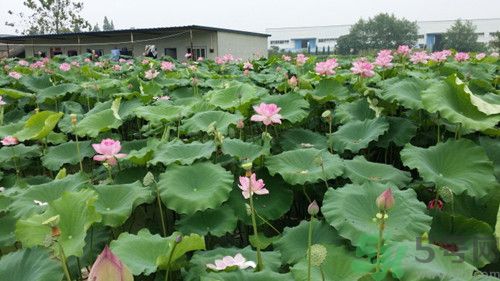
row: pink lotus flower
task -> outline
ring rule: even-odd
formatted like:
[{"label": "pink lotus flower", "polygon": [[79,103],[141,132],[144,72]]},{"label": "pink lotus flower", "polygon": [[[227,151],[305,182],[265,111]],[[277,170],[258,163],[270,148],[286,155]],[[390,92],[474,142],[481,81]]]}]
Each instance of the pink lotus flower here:
[{"label": "pink lotus flower", "polygon": [[208,268],[215,271],[222,271],[229,268],[233,268],[233,266],[235,270],[237,268],[239,269],[256,268],[256,263],[252,261],[248,261],[239,253],[233,257],[229,256],[225,256],[221,259],[216,260],[215,259],[214,264],[206,264],[207,268]]},{"label": "pink lotus flower", "polygon": [[159,73],[159,72],[153,69],[149,69],[151,70],[146,71],[144,75],[145,78],[149,80],[151,80],[157,77]]},{"label": "pink lotus flower", "polygon": [[288,81],[288,85],[293,88],[297,86],[298,84],[298,80],[296,76],[295,75],[291,77]]},{"label": "pink lotus flower", "polygon": [[283,60],[288,62],[291,61],[291,57],[286,55],[283,55],[282,58]]},{"label": "pink lotus flower", "polygon": [[71,65],[67,63],[63,63],[59,65],[59,69],[64,72],[66,72],[70,70],[71,70]]},{"label": "pink lotus flower", "polygon": [[164,71],[171,71],[175,69],[175,64],[171,62],[167,61],[163,61],[162,63],[161,61],[161,69]]},{"label": "pink lotus flower", "polygon": [[467,61],[470,57],[468,53],[464,52],[458,52],[455,56],[455,60],[459,62]]},{"label": "pink lotus flower", "polygon": [[147,59],[143,59],[141,63],[143,64],[141,65],[145,65],[149,64],[150,61]]},{"label": "pink lotus flower", "polygon": [[439,51],[437,52],[433,52],[430,57],[431,60],[437,62],[441,62],[446,61],[449,54],[447,51]]},{"label": "pink lotus flower", "polygon": [[246,70],[252,70],[254,69],[253,64],[247,61],[247,62],[244,63],[243,68]]},{"label": "pink lotus flower", "polygon": [[486,57],[486,54],[484,53],[478,53],[478,55],[477,53],[475,57],[476,59],[477,60],[481,60]]},{"label": "pink lotus flower", "polygon": [[35,69],[40,68],[44,68],[45,66],[45,65],[44,61],[37,61],[33,63],[30,66],[30,68]]},{"label": "pink lotus flower", "polygon": [[116,165],[117,159],[126,157],[128,155],[123,153],[119,153],[121,149],[120,141],[116,141],[110,138],[102,140],[100,144],[92,144],[92,146],[98,154],[93,157],[94,160],[102,162],[105,161],[112,166]]},{"label": "pink lotus flower", "polygon": [[25,67],[30,65],[29,62],[28,62],[25,60],[20,60],[18,63],[18,65],[23,66]]},{"label": "pink lotus flower", "polygon": [[121,58],[117,61],[120,63],[125,63],[127,60],[123,58]]},{"label": "pink lotus flower", "polygon": [[248,76],[250,73],[251,72],[247,69],[246,68],[243,72],[244,77],[245,76]]},{"label": "pink lotus flower", "polygon": [[98,256],[91,269],[88,278],[89,281],[133,281],[134,277],[129,270],[111,251],[106,245],[103,252]]},{"label": "pink lotus flower", "polygon": [[76,67],[80,67],[80,66],[79,62],[75,61],[73,61],[72,60],[71,65]]},{"label": "pink lotus flower", "polygon": [[262,122],[267,126],[273,124],[273,123],[280,124],[281,124],[281,119],[282,117],[278,112],[282,109],[275,104],[270,104],[262,103],[258,106],[253,106],[254,111],[258,114],[256,114],[251,116],[251,121]]},{"label": "pink lotus flower", "polygon": [[381,194],[377,197],[376,202],[377,207],[381,210],[387,210],[393,207],[395,203],[395,200],[392,193],[392,189],[388,188]]},{"label": "pink lotus flower", "polygon": [[296,61],[297,65],[301,66],[305,64],[308,59],[308,57],[307,57],[303,54],[298,54],[296,58]]},{"label": "pink lotus flower", "polygon": [[7,103],[3,100],[3,96],[0,95],[0,106],[6,105]]},{"label": "pink lotus flower", "polygon": [[493,52],[489,55],[492,57],[497,58],[499,57],[499,53],[497,52]]},{"label": "pink lotus flower", "polygon": [[374,65],[364,58],[362,58],[352,63],[353,67],[351,68],[351,72],[355,74],[358,74],[362,77],[370,77],[374,76],[375,72],[373,71],[374,67]]},{"label": "pink lotus flower", "polygon": [[23,75],[15,71],[12,71],[8,73],[9,76],[17,80],[19,80],[22,76]]},{"label": "pink lotus flower", "polygon": [[402,45],[398,46],[396,53],[404,56],[408,56],[410,52],[410,50],[411,50],[409,46],[405,45]]},{"label": "pink lotus flower", "polygon": [[116,71],[121,71],[122,69],[122,67],[120,65],[116,64],[117,65],[113,65],[113,70]]},{"label": "pink lotus flower", "polygon": [[85,58],[84,61],[86,63],[90,63],[91,61],[91,59],[89,58]]},{"label": "pink lotus flower", "polygon": [[204,61],[204,57],[201,57],[201,56],[197,58],[198,63],[199,62]]},{"label": "pink lotus flower", "polygon": [[94,66],[97,67],[103,67],[104,64],[101,62],[95,62]]},{"label": "pink lotus flower", "polygon": [[338,67],[337,59],[333,58],[323,62],[318,62],[316,65],[315,70],[318,75],[331,75],[335,74],[335,73],[334,69]]},{"label": "pink lotus flower", "polygon": [[414,64],[420,64],[418,63],[426,64],[428,63],[429,55],[424,51],[419,51],[421,52],[416,52],[411,55],[410,61]]},{"label": "pink lotus flower", "polygon": [[392,63],[393,57],[391,53],[391,50],[380,50],[374,64],[380,67],[388,67],[386,68],[392,67]]},{"label": "pink lotus flower", "polygon": [[1,141],[2,145],[7,146],[15,145],[19,143],[18,139],[16,137],[12,136],[8,136],[4,137]]},{"label": "pink lotus flower", "polygon": [[269,193],[269,191],[265,188],[265,184],[262,179],[256,180],[256,173],[251,173],[253,174],[249,177],[241,177],[240,175],[239,180],[240,184],[238,185],[241,190],[242,190],[242,194],[245,199],[248,199],[255,194],[260,195],[270,194]]},{"label": "pink lotus flower", "polygon": [[319,207],[315,199],[314,201],[310,203],[307,209],[309,215],[314,216],[318,214],[319,212]]}]

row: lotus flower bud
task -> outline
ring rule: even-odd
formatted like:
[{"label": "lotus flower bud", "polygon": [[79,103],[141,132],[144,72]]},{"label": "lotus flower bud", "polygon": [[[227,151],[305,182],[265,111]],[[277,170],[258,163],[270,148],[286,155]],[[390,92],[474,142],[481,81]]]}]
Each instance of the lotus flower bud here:
[{"label": "lotus flower bud", "polygon": [[241,119],[237,121],[236,127],[239,129],[243,129],[244,127],[244,120]]},{"label": "lotus flower bud", "polygon": [[390,188],[388,188],[381,194],[377,197],[376,202],[377,207],[381,210],[387,210],[393,207],[395,200],[393,196],[392,191]]},{"label": "lotus flower bud", "polygon": [[322,262],[323,263],[327,256],[328,252],[326,248],[323,245],[319,244],[315,244],[310,247],[311,254],[311,264],[314,266],[321,266]]},{"label": "lotus flower bud", "polygon": [[453,193],[449,187],[443,186],[445,187],[441,187],[438,192],[439,196],[443,199],[444,202],[449,203],[453,201]]},{"label": "lotus flower bud", "polygon": [[307,210],[309,215],[314,216],[318,214],[319,212],[319,207],[316,201],[314,199],[314,201],[310,203]]},{"label": "lotus flower bud", "polygon": [[70,116],[71,120],[71,124],[74,125],[76,125],[77,121],[77,115],[75,114],[71,114]]},{"label": "lotus flower bud", "polygon": [[88,280],[95,281],[133,281],[133,276],[125,265],[112,253],[110,249],[106,246],[101,254],[97,258],[93,265],[89,274]]},{"label": "lotus flower bud", "polygon": [[182,235],[180,235],[176,237],[175,241],[176,243],[180,243],[183,239]]}]

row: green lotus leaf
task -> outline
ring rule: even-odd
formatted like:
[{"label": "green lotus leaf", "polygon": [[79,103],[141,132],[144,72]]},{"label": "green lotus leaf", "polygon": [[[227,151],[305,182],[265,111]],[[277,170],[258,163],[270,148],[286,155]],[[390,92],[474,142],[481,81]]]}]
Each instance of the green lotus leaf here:
[{"label": "green lotus leaf", "polygon": [[231,156],[235,157],[241,161],[252,161],[265,153],[265,149],[261,146],[257,144],[243,141],[239,139],[230,139],[228,138],[223,141],[221,148],[222,152]]},{"label": "green lotus leaf", "polygon": [[33,96],[33,94],[32,93],[24,92],[19,90],[7,88],[0,88],[0,96],[7,96],[14,99],[29,98]]},{"label": "green lotus leaf", "polygon": [[290,150],[304,148],[315,148],[320,150],[328,148],[327,142],[327,138],[325,136],[307,129],[298,128],[294,128],[286,131],[281,137],[280,143],[281,147],[285,150]]},{"label": "green lotus leaf", "polygon": [[117,227],[123,224],[128,218],[136,207],[144,203],[151,203],[154,198],[152,192],[148,189],[142,186],[141,182],[137,181],[131,184],[111,185],[105,185],[95,186],[95,190],[98,196],[98,199],[95,204],[96,211],[102,215],[102,220],[103,224],[113,227]]},{"label": "green lotus leaf", "polygon": [[417,126],[409,119],[398,117],[391,117],[385,117],[389,124],[389,130],[383,135],[379,138],[377,142],[377,146],[386,148],[392,143],[398,146],[403,146],[407,143],[416,135],[417,130]]},{"label": "green lotus leaf", "polygon": [[500,249],[500,206],[497,215],[497,221],[495,227],[495,236],[498,242],[497,243],[497,247],[499,251]]},{"label": "green lotus leaf", "polygon": [[358,99],[351,102],[340,103],[335,109],[334,114],[334,120],[339,123],[344,124],[348,123],[350,121],[357,120],[362,121],[375,118],[375,113],[369,106],[369,104],[366,99]]},{"label": "green lotus leaf", "polygon": [[500,180],[500,142],[496,139],[484,137],[480,137],[479,140],[480,145],[482,146],[486,153],[489,159],[493,162],[494,166],[495,175],[498,180]]},{"label": "green lotus leaf", "polygon": [[447,251],[437,246],[421,242],[407,241],[403,242],[391,242],[384,250],[382,254],[381,263],[383,272],[391,272],[393,276],[401,280],[410,281],[433,280],[448,280],[452,281],[465,280],[473,280],[473,275],[476,270],[475,267],[465,262],[457,262],[458,258]]},{"label": "green lotus leaf", "polygon": [[281,109],[279,113],[283,119],[290,121],[292,123],[296,123],[301,121],[309,115],[309,103],[301,96],[294,93],[290,93],[282,95],[271,95],[263,98],[262,102],[270,104],[273,103],[280,107]]},{"label": "green lotus leaf", "polygon": [[70,141],[56,146],[49,147],[45,155],[41,157],[43,165],[47,168],[54,171],[58,170],[65,164],[70,164],[74,165],[79,163],[80,159],[92,157],[96,153],[91,146],[91,141],[80,141],[79,146],[80,154],[77,153],[77,143],[73,141]]},{"label": "green lotus leaf", "polygon": [[160,143],[160,140],[155,138],[149,138],[146,146],[139,149],[134,149],[130,150],[125,158],[125,160],[137,165],[143,166],[152,159],[154,154],[154,150],[157,148]]},{"label": "green lotus leaf", "polygon": [[342,82],[335,78],[329,78],[325,79],[322,79],[311,94],[312,98],[319,101],[324,102],[336,99],[342,99],[349,95],[349,91],[347,87],[344,86]]},{"label": "green lotus leaf", "polygon": [[445,186],[449,188],[456,194],[460,194],[466,191],[470,196],[479,197],[483,197],[498,184],[495,179],[493,165],[482,148],[469,140],[463,139],[459,140],[452,140],[432,146],[428,148],[420,148],[407,144],[401,152],[401,159],[404,165],[413,169],[417,169],[421,177],[426,181],[433,182],[439,187]]},{"label": "green lotus leaf", "polygon": [[[294,227],[287,227],[284,229],[282,237],[274,243],[274,248],[280,252],[282,261],[287,264],[295,264],[304,258],[308,250],[308,233],[311,221],[301,221],[300,224]],[[343,239],[340,237],[335,229],[322,220],[320,221],[315,219],[312,223],[312,237],[311,244],[320,244],[324,245],[329,244],[342,245]]]},{"label": "green lotus leaf", "polygon": [[251,270],[238,270],[227,272],[210,272],[203,276],[202,280],[225,281],[239,280],[246,281],[266,281],[270,280],[281,281],[292,281],[294,280],[290,273],[279,273],[268,270],[264,270],[259,272],[255,272]]},{"label": "green lotus leaf", "polygon": [[218,237],[224,236],[227,233],[231,233],[236,228],[238,219],[235,215],[234,211],[227,206],[223,205],[215,209],[208,209],[203,211],[199,211],[191,215],[181,216],[181,219],[176,222],[176,229],[183,233],[195,233],[201,235],[205,235],[209,234]]},{"label": "green lotus leaf", "polygon": [[97,112],[88,112],[83,119],[78,122],[75,128],[74,133],[80,136],[86,136],[94,138],[97,137],[100,132],[104,132],[121,127],[122,121],[116,118],[111,108],[110,108]]},{"label": "green lotus leaf", "polygon": [[235,83],[231,85],[224,89],[216,90],[207,93],[207,96],[210,104],[211,104],[225,110],[232,108],[238,108],[242,106],[247,104],[258,97],[257,91],[255,87],[249,84],[243,83]]},{"label": "green lotus leaf", "polygon": [[[344,248],[338,246],[321,244],[327,252],[326,256],[321,266],[312,265],[311,270],[311,280],[322,280],[322,275],[325,280],[358,280],[373,268],[372,263],[365,259],[358,258]],[[307,280],[308,276],[308,266],[307,255],[305,259],[303,253],[301,261],[292,267],[291,271],[294,276],[295,280]]]},{"label": "green lotus leaf", "polygon": [[383,90],[381,93],[382,98],[387,100],[391,102],[396,102],[406,108],[416,110],[425,108],[422,102],[422,92],[429,87],[430,83],[427,81],[420,78],[414,77],[408,77],[403,79],[395,81],[394,83],[386,83],[383,88]]},{"label": "green lotus leaf", "polygon": [[128,268],[133,275],[141,275],[139,274],[149,275],[157,271],[157,266],[156,262],[158,257],[163,255],[167,255],[170,250],[169,247],[169,240],[157,234],[154,235],[150,233],[148,229],[142,229],[136,235],[125,232],[120,234],[120,236],[115,240],[111,242],[110,247],[112,251]]},{"label": "green lotus leaf", "polygon": [[480,268],[496,260],[498,253],[495,237],[492,235],[493,231],[492,227],[486,223],[473,218],[469,218],[459,215],[451,215],[440,211],[432,212],[433,216],[433,220],[429,237],[430,242],[437,245],[447,245],[456,247],[462,258],[456,257],[456,259],[463,259],[468,263]]},{"label": "green lotus leaf", "polygon": [[248,239],[250,244],[254,247],[258,247],[261,249],[266,249],[280,238],[279,236],[268,237],[266,236],[262,233],[258,233],[256,237],[256,235],[249,235]]},{"label": "green lotus leaf", "polygon": [[390,183],[395,185],[400,188],[405,187],[412,179],[409,172],[402,171],[390,165],[367,161],[363,156],[357,156],[350,160],[344,160],[345,172],[343,176],[348,178],[355,184],[362,184],[366,182]]},{"label": "green lotus leaf", "polygon": [[[362,185],[349,184],[339,189],[330,189],[326,192],[321,210],[327,222],[331,224],[338,232],[340,236],[350,240],[353,245],[367,248],[363,249],[368,252],[374,251],[378,235],[378,228],[377,223],[372,220],[379,211],[375,202],[378,196],[391,185],[387,184],[383,184],[368,182]],[[424,204],[417,200],[416,193],[411,189],[401,191],[396,188],[392,188],[395,200],[395,205],[388,212],[388,216],[384,233],[384,238],[388,241],[396,241],[413,240],[417,237],[430,230],[430,225],[432,218],[426,214],[426,208]]]},{"label": "green lotus leaf", "polygon": [[454,75],[452,75],[445,80],[434,84],[424,91],[422,98],[424,106],[428,111],[434,113],[439,112],[442,117],[455,124],[461,124],[465,130],[482,131],[493,128],[500,122],[500,115],[488,115],[480,111],[471,101],[471,93],[463,82]]},{"label": "green lotus leaf", "polygon": [[151,98],[155,96],[161,96],[163,95],[163,91],[160,85],[154,81],[150,81],[144,82],[146,81],[140,81],[140,89],[141,95],[146,96]]},{"label": "green lotus leaf", "polygon": [[186,131],[190,133],[196,133],[200,131],[207,132],[210,130],[210,127],[214,127],[220,132],[224,134],[226,133],[229,126],[233,124],[236,125],[237,121],[245,119],[239,114],[233,114],[225,112],[219,111],[206,111],[197,113],[190,118],[184,121],[181,129]]},{"label": "green lotus leaf", "polygon": [[28,159],[37,157],[41,154],[40,147],[37,145],[26,146],[23,144],[19,144],[14,146],[3,146],[0,150],[0,163],[2,164],[2,168],[7,169],[12,169],[18,166],[23,166],[20,160]]},{"label": "green lotus leaf", "polygon": [[[267,219],[267,221],[279,219],[281,217],[290,210],[293,200],[293,195],[292,188],[279,177],[277,176],[272,177],[265,173],[258,171],[256,175],[257,179],[263,179],[265,186],[269,191],[269,194],[257,196],[253,196],[254,207],[258,215],[257,216],[256,220],[259,225],[265,222],[260,217]],[[251,223],[251,217],[248,213],[247,206],[249,202],[245,200],[240,189],[235,185],[230,195],[229,204],[235,212],[237,217],[245,224],[250,225]]]},{"label": "green lotus leaf", "polygon": [[75,84],[67,83],[69,84],[61,84],[49,87],[39,90],[36,96],[38,104],[39,103],[43,103],[47,101],[45,100],[52,100],[57,99],[64,96],[69,93],[75,93],[81,90],[80,86],[79,86]]},{"label": "green lotus leaf", "polygon": [[351,121],[339,127],[338,130],[331,135],[329,140],[332,144],[335,150],[343,153],[346,149],[356,154],[360,150],[368,147],[371,141],[375,141],[386,132],[389,130],[389,123],[383,118],[374,119],[361,121]]},{"label": "green lotus leaf", "polygon": [[306,183],[315,183],[324,180],[324,181],[335,178],[343,174],[344,168],[343,162],[338,155],[332,155],[326,151],[313,148],[307,149],[298,149],[284,152],[267,158],[265,163],[271,175],[280,174],[287,183],[294,185],[302,185]]},{"label": "green lotus leaf", "polygon": [[[183,280],[193,280],[209,280],[255,280],[251,278],[255,273],[252,269],[244,270],[239,270],[233,274],[243,274],[247,276],[239,276],[235,279],[229,279],[233,277],[229,272],[223,272],[211,273],[207,271],[206,264],[211,263],[213,264],[216,259],[221,259],[225,256],[234,256],[239,253],[248,261],[252,261],[256,262],[256,253],[249,246],[242,249],[236,248],[218,248],[207,251],[199,251],[194,254],[190,261],[191,266],[189,268]],[[281,265],[279,253],[275,252],[264,252],[262,252],[262,257],[265,267],[264,273],[273,272],[278,272]],[[256,279],[259,280],[276,280],[274,279]],[[250,276],[246,275],[247,271]],[[237,279],[241,277],[242,279]]]},{"label": "green lotus leaf", "polygon": [[15,225],[17,220],[11,215],[7,214],[8,215],[4,215],[0,216],[0,225],[2,226],[0,229],[0,247],[4,247],[11,246],[15,243]]},{"label": "green lotus leaf", "polygon": [[39,140],[45,138],[54,128],[57,124],[63,113],[60,112],[58,113],[50,111],[42,111],[32,115],[26,121],[24,126],[22,130],[16,133],[15,135],[20,141],[29,140]]},{"label": "green lotus leaf", "polygon": [[[82,256],[86,233],[88,229],[93,223],[101,221],[101,216],[95,211],[94,204],[97,198],[95,192],[91,190],[83,190],[78,192],[65,192],[62,197],[49,203],[47,210],[42,215],[34,215],[27,219],[22,219],[17,222],[16,227],[16,238],[23,243],[24,246],[29,247],[37,245],[44,245],[51,236],[51,227],[43,223],[57,215],[61,218],[58,224],[61,233],[57,240],[64,250],[65,256]],[[58,251],[57,245],[53,245],[56,251]]]},{"label": "green lotus leaf", "polygon": [[35,200],[41,202],[51,202],[61,197],[64,192],[72,192],[80,190],[83,187],[88,184],[88,178],[82,174],[78,173],[64,177],[63,179],[57,179],[50,182],[36,185],[32,185],[13,196],[13,200],[9,208],[17,218],[26,218],[45,209],[45,208],[35,203]]},{"label": "green lotus leaf", "polygon": [[154,124],[159,124],[171,122],[176,120],[180,120],[181,118],[186,116],[187,114],[186,108],[183,106],[176,106],[169,103],[161,102],[156,105],[146,106],[142,106],[135,109],[134,112],[137,116]]},{"label": "green lotus leaf", "polygon": [[18,81],[24,86],[31,91],[36,92],[43,89],[53,86],[53,85],[50,79],[50,76],[46,74],[42,74],[41,76],[25,76],[21,77]]},{"label": "green lotus leaf", "polygon": [[219,165],[217,165],[207,162],[202,162],[187,166],[182,166],[176,165],[168,167],[166,171],[161,175],[158,184],[160,191],[161,199],[168,208],[177,211],[178,213],[190,215],[197,211],[201,211],[219,206],[228,199],[230,191],[232,190],[233,178],[232,174]]},{"label": "green lotus leaf", "polygon": [[166,166],[176,162],[182,165],[188,165],[192,164],[195,160],[203,158],[208,159],[216,149],[214,142],[210,141],[203,143],[197,141],[190,143],[186,144],[178,140],[174,140],[168,143],[164,143],[157,146],[154,151],[154,155],[153,159],[149,161],[150,164],[155,165],[161,163]]},{"label": "green lotus leaf", "polygon": [[[115,240],[111,242],[110,247],[113,253],[118,256],[121,261],[129,268],[132,274],[137,275],[143,274],[148,275],[157,271],[158,267],[162,269],[166,269],[170,258],[170,265],[186,253],[190,251],[205,249],[205,245],[203,237],[195,234],[183,237],[179,244],[174,240],[182,234],[175,232],[170,236],[165,238],[158,235],[159,234],[152,235],[148,229],[142,229],[135,235],[124,232]],[[174,249],[175,242],[177,244]]]},{"label": "green lotus leaf", "polygon": [[32,248],[30,249],[23,249],[3,256],[0,260],[0,280],[25,281],[59,281],[63,279],[63,271],[60,262],[52,258],[48,250],[40,248]]}]

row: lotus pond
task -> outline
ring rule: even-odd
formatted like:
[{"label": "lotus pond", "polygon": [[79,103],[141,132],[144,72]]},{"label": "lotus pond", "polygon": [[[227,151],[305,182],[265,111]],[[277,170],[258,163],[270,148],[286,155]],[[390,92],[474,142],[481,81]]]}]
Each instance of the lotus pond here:
[{"label": "lotus pond", "polygon": [[500,274],[499,250],[500,222],[500,83],[498,54],[469,54],[447,51],[432,53],[413,51],[403,46],[394,51],[381,50],[375,58],[331,58],[324,61],[302,55],[240,61],[229,55],[212,60],[184,61],[145,58],[119,59],[59,56],[52,59],[11,59],[0,61],[0,281],[243,280],[495,280]]}]

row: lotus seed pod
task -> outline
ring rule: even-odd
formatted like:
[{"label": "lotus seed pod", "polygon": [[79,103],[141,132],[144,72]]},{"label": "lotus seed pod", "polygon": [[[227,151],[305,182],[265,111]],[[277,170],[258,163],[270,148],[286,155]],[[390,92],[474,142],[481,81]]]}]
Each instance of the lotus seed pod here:
[{"label": "lotus seed pod", "polygon": [[331,111],[329,110],[327,110],[323,112],[321,116],[321,117],[326,119],[327,118],[331,118]]},{"label": "lotus seed pod", "polygon": [[311,264],[314,266],[319,266],[324,262],[326,258],[328,253],[326,248],[323,245],[319,244],[315,244],[310,247],[311,254]]},{"label": "lotus seed pod", "polygon": [[241,166],[244,170],[249,171],[251,170],[253,165],[252,162],[246,162],[241,165]]},{"label": "lotus seed pod", "polygon": [[72,114],[70,115],[71,123],[72,125],[76,125],[77,123],[77,116],[76,114]]},{"label": "lotus seed pod", "polygon": [[444,202],[449,203],[453,201],[453,193],[449,187],[444,186],[439,189],[439,195],[443,200]]}]

